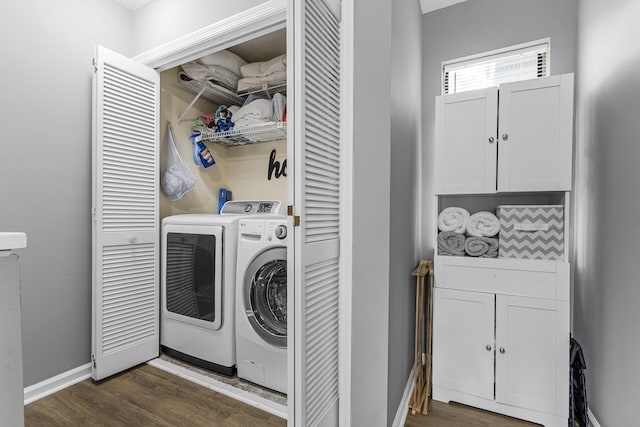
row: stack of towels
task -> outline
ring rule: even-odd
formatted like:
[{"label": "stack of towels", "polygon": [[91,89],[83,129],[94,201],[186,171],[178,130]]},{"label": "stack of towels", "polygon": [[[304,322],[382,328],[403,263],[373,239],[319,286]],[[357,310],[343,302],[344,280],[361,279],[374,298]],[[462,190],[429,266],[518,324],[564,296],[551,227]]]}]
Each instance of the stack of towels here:
[{"label": "stack of towels", "polygon": [[488,211],[481,211],[471,215],[466,209],[459,207],[450,207],[443,210],[438,217],[438,255],[467,256],[490,258],[496,258],[498,254],[498,240],[497,236],[500,230],[500,221],[494,214]]},{"label": "stack of towels", "polygon": [[183,73],[192,80],[209,81],[214,84],[235,92],[237,90],[239,81],[242,76],[241,71],[241,67],[248,65],[246,61],[237,55],[227,50],[223,50],[203,57],[195,61],[189,62],[182,65]]},{"label": "stack of towels", "polygon": [[286,54],[284,54],[263,62],[255,62],[244,65],[240,68],[241,78],[237,84],[237,88],[238,92],[242,92],[249,91],[282,82],[286,81],[287,74],[286,69]]}]

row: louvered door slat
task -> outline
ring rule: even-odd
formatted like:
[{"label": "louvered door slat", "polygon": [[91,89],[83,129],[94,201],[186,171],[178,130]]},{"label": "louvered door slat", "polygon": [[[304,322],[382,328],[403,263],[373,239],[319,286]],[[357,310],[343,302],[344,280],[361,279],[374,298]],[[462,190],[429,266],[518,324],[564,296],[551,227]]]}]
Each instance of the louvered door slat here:
[{"label": "louvered door slat", "polygon": [[159,352],[158,308],[159,302],[158,269],[158,237],[157,130],[159,91],[159,77],[156,71],[99,46],[96,51],[96,72],[94,80],[93,201],[94,212],[93,251],[94,264],[93,281],[93,378],[99,380],[157,356]]},{"label": "louvered door slat", "polygon": [[293,32],[289,32],[293,41],[294,73],[293,119],[289,142],[294,148],[293,165],[294,203],[301,216],[301,225],[294,230],[295,268],[295,341],[294,364],[295,376],[294,425],[315,426],[338,425],[339,373],[339,355],[340,215],[341,152],[340,141],[340,22],[323,0],[290,0],[288,6],[293,12]]}]

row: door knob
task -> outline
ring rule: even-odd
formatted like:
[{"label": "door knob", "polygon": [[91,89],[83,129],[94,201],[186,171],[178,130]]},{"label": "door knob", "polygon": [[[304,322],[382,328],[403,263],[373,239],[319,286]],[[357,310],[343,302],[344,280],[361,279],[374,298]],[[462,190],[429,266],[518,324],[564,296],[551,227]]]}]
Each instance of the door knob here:
[{"label": "door knob", "polygon": [[486,350],[489,351],[493,350],[492,349],[492,346],[489,344],[486,345]]},{"label": "door knob", "polygon": [[507,135],[506,133],[502,135],[502,138],[504,141],[508,140],[509,137],[508,134]]},{"label": "door knob", "polygon": [[494,143],[495,140],[494,137],[490,137],[489,136],[488,141],[490,144]]},{"label": "door knob", "polygon": [[504,354],[506,351],[504,347],[500,347],[499,352],[502,354]]}]

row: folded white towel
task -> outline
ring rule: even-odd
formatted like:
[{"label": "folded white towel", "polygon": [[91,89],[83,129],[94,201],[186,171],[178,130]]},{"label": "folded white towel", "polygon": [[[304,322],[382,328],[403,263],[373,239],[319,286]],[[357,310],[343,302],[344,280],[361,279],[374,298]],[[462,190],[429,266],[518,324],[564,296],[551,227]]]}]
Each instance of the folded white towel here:
[{"label": "folded white towel", "polygon": [[228,88],[236,91],[239,77],[231,71],[221,66],[208,65],[204,65],[197,62],[190,62],[182,65],[182,68],[187,76],[194,80],[211,80]]},{"label": "folded white towel", "polygon": [[469,218],[466,231],[469,236],[480,237],[492,237],[498,234],[500,230],[500,221],[493,213],[486,211],[482,211],[475,213]]},{"label": "folded white towel", "polygon": [[266,76],[256,77],[244,77],[239,80],[237,88],[238,92],[246,91],[257,88],[261,88],[265,84],[270,84],[275,83],[282,82],[286,81],[287,74],[286,71],[282,71],[273,73]]},{"label": "folded white towel", "polygon": [[470,215],[466,209],[459,207],[449,207],[440,212],[438,219],[438,227],[440,231],[451,231],[459,233],[463,233],[467,230],[467,225]]},{"label": "folded white towel", "polygon": [[208,55],[199,59],[199,62],[205,65],[210,65],[223,67],[231,71],[235,74],[239,76],[241,75],[241,67],[248,63],[243,59],[237,55],[231,52],[226,50],[222,50]]},{"label": "folded white towel", "polygon": [[233,115],[233,119],[236,129],[248,126],[265,123],[272,120],[273,112],[272,105],[272,101],[268,99],[257,99],[238,109]]},{"label": "folded white towel", "polygon": [[286,54],[284,54],[267,61],[250,63],[242,66],[240,70],[242,77],[264,77],[279,72],[286,72]]}]

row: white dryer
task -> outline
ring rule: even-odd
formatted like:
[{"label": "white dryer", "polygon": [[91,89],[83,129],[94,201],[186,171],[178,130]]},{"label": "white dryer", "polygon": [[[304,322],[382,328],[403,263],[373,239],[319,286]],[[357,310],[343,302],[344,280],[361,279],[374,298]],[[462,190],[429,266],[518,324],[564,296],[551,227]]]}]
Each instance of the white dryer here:
[{"label": "white dryer", "polygon": [[162,222],[161,291],[160,341],[162,349],[165,353],[193,364],[229,375],[234,373],[236,363],[235,342],[235,284],[238,224],[242,218],[255,217],[281,217],[282,211],[280,201],[230,201],[225,204],[220,214],[188,214],[165,217]]},{"label": "white dryer", "polygon": [[242,219],[239,223],[237,266],[236,308],[236,337],[237,373],[239,377],[266,387],[283,393],[287,393],[287,233],[286,218],[279,219]]}]

